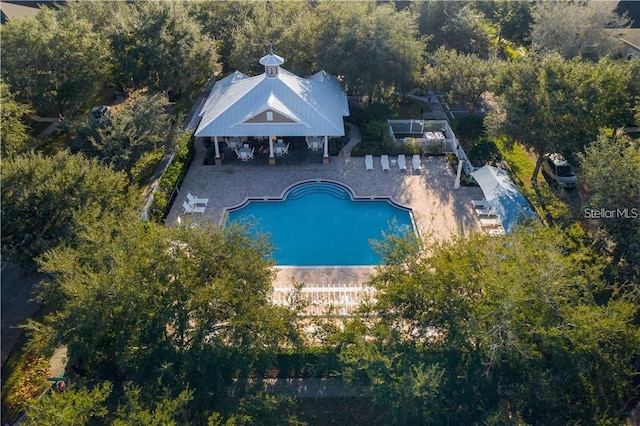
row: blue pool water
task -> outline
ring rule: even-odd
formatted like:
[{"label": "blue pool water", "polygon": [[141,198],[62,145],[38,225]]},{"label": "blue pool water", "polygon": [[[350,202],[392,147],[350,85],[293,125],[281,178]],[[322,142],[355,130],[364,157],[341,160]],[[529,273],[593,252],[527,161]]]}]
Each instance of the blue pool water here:
[{"label": "blue pool water", "polygon": [[328,182],[307,182],[293,187],[285,195],[284,200],[272,201],[252,200],[241,207],[228,212],[228,222],[241,222],[254,221],[256,225],[256,231],[268,233],[275,248],[274,257],[277,264],[296,266],[320,266],[371,265],[380,264],[380,258],[371,246],[370,240],[382,240],[383,234],[414,232],[410,210],[398,207],[386,200],[352,200],[349,191],[341,185]]}]

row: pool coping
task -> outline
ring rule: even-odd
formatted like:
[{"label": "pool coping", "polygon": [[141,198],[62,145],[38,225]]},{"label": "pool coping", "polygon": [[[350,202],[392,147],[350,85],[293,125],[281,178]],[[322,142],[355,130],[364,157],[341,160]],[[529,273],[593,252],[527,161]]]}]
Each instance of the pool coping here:
[{"label": "pool coping", "polygon": [[[413,208],[409,207],[398,202],[391,196],[357,196],[354,190],[348,184],[335,180],[323,178],[317,178],[302,180],[287,186],[278,197],[271,197],[267,196],[259,197],[247,197],[241,202],[229,207],[223,207],[220,222],[220,226],[225,227],[228,216],[228,213],[245,207],[251,202],[285,202],[290,192],[296,187],[310,183],[328,183],[340,186],[346,190],[351,200],[355,202],[366,201],[385,201],[397,208],[406,211],[409,215],[414,235],[421,240],[421,235],[413,214]],[[381,264],[363,265],[274,265],[279,268],[285,267],[288,268],[340,268],[375,267],[382,266],[382,262]]]}]

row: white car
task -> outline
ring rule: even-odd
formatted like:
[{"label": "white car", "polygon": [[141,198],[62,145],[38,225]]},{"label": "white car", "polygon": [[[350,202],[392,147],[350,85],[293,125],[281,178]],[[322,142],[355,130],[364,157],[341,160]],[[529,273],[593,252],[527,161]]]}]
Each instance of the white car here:
[{"label": "white car", "polygon": [[547,175],[551,182],[551,185],[555,187],[562,187],[568,189],[574,189],[577,185],[577,178],[572,166],[568,163],[562,155],[558,154],[549,154],[544,157],[542,164],[542,172]]}]

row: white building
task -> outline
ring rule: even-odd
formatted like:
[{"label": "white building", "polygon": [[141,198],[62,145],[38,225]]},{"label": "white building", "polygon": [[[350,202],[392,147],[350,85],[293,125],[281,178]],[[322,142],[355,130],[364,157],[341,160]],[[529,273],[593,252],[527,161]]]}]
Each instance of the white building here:
[{"label": "white building", "polygon": [[260,64],[264,65],[265,70],[263,74],[251,77],[237,71],[215,83],[199,115],[201,119],[195,133],[195,137],[210,138],[214,141],[216,164],[221,163],[220,142],[239,139],[243,141],[249,137],[269,140],[269,162],[274,165],[277,152],[274,148],[277,142],[286,141],[285,137],[298,136],[305,137],[310,148],[313,140],[313,149],[323,149],[323,161],[328,163],[328,138],[344,136],[344,128],[343,117],[349,115],[347,98],[339,81],[322,70],[308,78],[301,78],[282,68],[283,58],[272,53],[260,58]]}]

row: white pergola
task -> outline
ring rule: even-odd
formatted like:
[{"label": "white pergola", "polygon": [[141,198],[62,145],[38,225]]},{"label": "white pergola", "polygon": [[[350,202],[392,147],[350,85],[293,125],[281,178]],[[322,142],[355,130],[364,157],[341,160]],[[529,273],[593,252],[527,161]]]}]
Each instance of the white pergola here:
[{"label": "white pergola", "polygon": [[316,139],[321,137],[324,161],[328,161],[328,138],[344,136],[343,117],[349,115],[347,98],[338,79],[322,71],[306,79],[299,77],[280,67],[284,60],[280,56],[270,53],[259,60],[265,68],[265,73],[251,77],[237,71],[215,83],[199,114],[200,121],[195,133],[195,137],[210,138],[214,141],[216,164],[221,162],[219,142],[224,138],[243,138],[247,137],[268,138],[270,163],[275,164],[274,141],[281,137],[300,136]]}]

